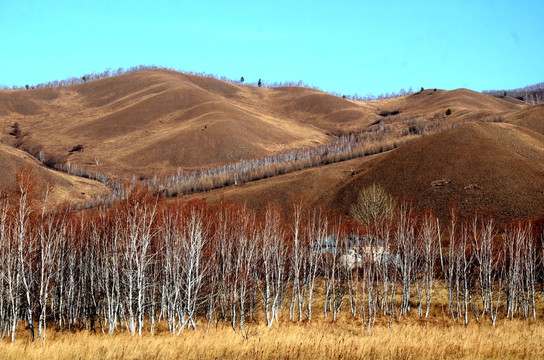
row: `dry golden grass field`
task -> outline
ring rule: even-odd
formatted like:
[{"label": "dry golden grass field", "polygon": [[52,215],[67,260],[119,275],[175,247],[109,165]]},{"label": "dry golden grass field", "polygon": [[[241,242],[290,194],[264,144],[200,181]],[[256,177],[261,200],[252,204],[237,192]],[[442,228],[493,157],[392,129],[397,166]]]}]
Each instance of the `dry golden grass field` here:
[{"label": "dry golden grass field", "polygon": [[324,288],[321,282],[316,289],[313,320],[297,322],[289,320],[288,304],[280,313],[279,321],[268,327],[264,318],[263,308],[259,305],[255,320],[247,322],[243,330],[233,330],[228,321],[208,326],[205,318],[199,318],[197,330],[183,330],[178,336],[169,332],[165,321],[156,324],[152,334],[147,326],[142,336],[132,335],[121,327],[112,335],[102,334],[98,328],[91,332],[87,326],[75,331],[55,331],[54,326],[48,327],[46,342],[28,340],[28,328],[20,324],[14,344],[7,338],[0,340],[0,359],[62,360],[67,359],[134,359],[330,359],[540,359],[544,357],[544,341],[543,302],[541,297],[537,298],[537,319],[519,317],[509,320],[502,313],[494,326],[488,316],[477,318],[470,316],[466,327],[461,318],[453,321],[448,312],[448,297],[444,282],[436,282],[432,309],[428,317],[418,316],[414,307],[410,315],[390,318],[378,312],[374,325],[369,330],[363,317],[354,318],[350,313],[346,298],[346,307],[335,321],[323,319],[323,305]]},{"label": "dry golden grass field", "polygon": [[5,339],[0,344],[0,358],[5,359],[179,359],[395,359],[536,359],[544,357],[544,326],[542,321],[533,322],[501,320],[493,327],[488,322],[472,323],[467,326],[445,319],[440,318],[429,320],[405,319],[394,321],[390,330],[387,323],[378,323],[369,333],[360,321],[349,319],[333,323],[319,320],[301,324],[282,322],[270,329],[264,324],[251,324],[246,335],[235,332],[227,325],[207,331],[203,326],[196,331],[186,330],[177,337],[167,332],[152,335],[147,333],[140,337],[127,334],[103,335],[84,331],[72,333],[50,331],[45,345],[38,342],[30,343],[25,339],[17,339],[13,345]]}]

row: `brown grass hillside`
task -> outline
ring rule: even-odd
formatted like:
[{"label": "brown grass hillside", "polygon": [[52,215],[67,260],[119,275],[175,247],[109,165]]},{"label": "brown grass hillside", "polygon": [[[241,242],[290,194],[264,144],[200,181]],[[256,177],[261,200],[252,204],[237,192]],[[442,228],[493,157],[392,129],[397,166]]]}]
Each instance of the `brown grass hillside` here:
[{"label": "brown grass hillside", "polygon": [[[365,103],[346,100],[309,88],[259,88],[228,83],[213,78],[183,74],[166,70],[137,72],[67,87],[16,91],[0,91],[0,139],[7,144],[37,155],[41,150],[50,163],[66,163],[107,174],[109,178],[129,181],[133,174],[140,178],[175,174],[179,168],[193,169],[271,155],[281,151],[309,146],[320,146],[334,140],[338,134],[358,133],[371,134],[378,132],[380,122],[385,125],[385,138],[412,135],[411,127],[420,135],[434,132],[439,129],[441,133],[426,137],[388,153],[310,169],[205,194],[211,201],[216,201],[222,196],[260,208],[270,201],[288,204],[294,196],[307,198],[307,203],[347,213],[358,189],[374,182],[381,184],[396,196],[412,195],[420,206],[429,206],[442,215],[452,202],[467,211],[476,206],[495,208],[502,216],[524,216],[530,214],[544,214],[543,204],[542,139],[544,106],[531,106],[512,98],[497,98],[464,89],[450,91],[430,89],[403,97]],[[5,183],[9,183],[15,167],[5,167]],[[21,133],[13,136],[13,126],[17,122]],[[431,186],[434,181],[449,180],[442,186]],[[480,120],[506,122],[481,124]]]},{"label": "brown grass hillside", "polygon": [[535,106],[525,107],[523,109],[513,113],[506,115],[506,120],[508,121],[533,130],[542,134],[544,134],[544,103]]},{"label": "brown grass hillside", "polygon": [[[327,132],[337,130],[336,122],[347,128],[365,127],[375,116],[364,107],[311,89],[263,89],[226,83],[215,79],[161,70],[140,72],[63,88],[0,92],[0,120],[3,138],[8,138],[10,127],[17,121],[26,135],[21,146],[35,152],[42,150],[49,156],[61,162],[68,160],[91,168],[95,155],[101,159],[100,169],[108,174],[128,179],[133,174],[150,176],[175,172],[178,167],[192,168],[235,161],[239,159],[265,156],[283,150],[327,143],[333,139]],[[70,155],[70,149],[81,143],[85,151]]]},{"label": "brown grass hillside", "polygon": [[[263,157],[283,150],[325,144],[334,139],[333,134],[365,131],[372,122],[386,119],[378,114],[383,110],[400,110],[401,114],[388,120],[405,119],[409,117],[430,118],[438,113],[448,122],[458,122],[522,110],[526,106],[466,90],[444,91],[426,91],[402,98],[366,103],[356,103],[308,88],[258,88],[233,84],[202,76],[188,75],[166,70],[131,73],[106,79],[60,88],[13,91],[0,91],[0,126],[2,140],[14,142],[9,133],[13,124],[17,121],[25,135],[20,146],[34,153],[44,151],[46,157],[58,162],[68,161],[95,171],[94,158],[100,158],[99,171],[128,180],[134,174],[147,177],[175,173],[178,167],[191,168],[222,164],[246,158]],[[446,119],[444,113],[447,108],[452,108],[454,114]],[[83,145],[83,152],[69,152],[77,145]]]},{"label": "brown grass hillside", "polygon": [[426,116],[428,120],[432,120],[436,115],[443,116],[448,108],[452,110],[452,117],[461,121],[470,121],[488,119],[505,115],[527,108],[527,105],[521,101],[511,98],[504,99],[490,96],[466,89],[458,89],[449,91],[429,89],[404,97],[396,98],[384,100],[381,106],[386,107],[390,110],[398,110],[402,113],[415,114]]},{"label": "brown grass hillside", "polygon": [[35,159],[21,150],[0,143],[0,189],[6,191],[10,191],[15,184],[17,171],[23,167],[32,167],[38,181],[39,191],[44,191],[48,183],[50,186],[50,197],[51,205],[57,205],[66,201],[72,203],[87,200],[96,195],[105,195],[110,191],[106,186],[98,182],[54,171],[44,167]]},{"label": "brown grass hillside", "polygon": [[310,169],[204,194],[211,202],[219,201],[222,197],[237,203],[245,203],[251,207],[262,209],[269,202],[276,202],[288,209],[293,200],[302,197],[308,206],[322,206],[333,211],[346,214],[353,203],[359,190],[374,183],[382,185],[385,189],[397,197],[406,196],[413,199],[420,208],[430,208],[442,218],[446,218],[452,204],[465,213],[477,208],[485,210],[494,209],[500,218],[513,218],[544,215],[544,136],[528,129],[507,123],[477,123],[464,125],[448,131],[426,137],[386,153]]},{"label": "brown grass hillside", "polygon": [[354,179],[345,183],[338,193],[338,203],[348,203],[355,195],[356,189],[375,183],[379,183],[396,196],[404,194],[414,198],[417,204],[423,208],[431,208],[444,218],[453,203],[463,212],[468,212],[475,208],[486,209],[495,209],[500,217],[513,218],[544,214],[544,136],[524,128],[504,123],[471,123],[452,130],[424,138],[389,153],[358,169]]}]

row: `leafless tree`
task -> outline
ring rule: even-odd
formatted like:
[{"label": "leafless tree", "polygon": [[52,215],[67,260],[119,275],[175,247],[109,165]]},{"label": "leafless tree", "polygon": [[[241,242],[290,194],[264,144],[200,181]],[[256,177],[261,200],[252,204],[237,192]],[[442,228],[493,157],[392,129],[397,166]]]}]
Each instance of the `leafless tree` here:
[{"label": "leafless tree", "polygon": [[331,307],[334,321],[336,321],[341,310],[346,296],[348,292],[347,286],[348,284],[347,280],[348,276],[352,271],[352,265],[357,262],[357,255],[350,247],[349,241],[351,237],[351,234],[347,234],[339,229],[336,245],[336,251],[332,254],[334,259],[333,264],[333,270],[331,273],[328,284],[332,289],[330,300]]},{"label": "leafless tree", "polygon": [[295,320],[295,313],[298,313],[298,321],[302,321],[302,313],[306,288],[302,276],[302,270],[308,254],[301,239],[301,226],[302,208],[301,204],[295,204],[293,210],[293,222],[291,230],[293,238],[290,255],[290,267],[291,271],[290,278],[292,283],[291,298],[289,313],[289,317],[291,320]]},{"label": "leafless tree", "polygon": [[324,252],[320,258],[321,262],[320,267],[323,278],[325,290],[324,299],[324,305],[323,307],[325,320],[327,320],[328,312],[332,310],[335,297],[335,283],[337,276],[337,272],[341,262],[339,261],[340,255],[339,253],[341,244],[339,244],[340,230],[338,225],[333,226],[332,234],[328,235],[325,239],[320,239],[322,249],[318,250]]},{"label": "leafless tree", "polygon": [[376,259],[375,255],[375,251],[378,245],[378,240],[382,240],[370,235],[362,245],[366,248],[361,252],[362,258],[362,274],[360,283],[361,285],[361,304],[360,311],[362,315],[363,323],[369,332],[374,326],[378,310],[380,290],[378,282],[375,280],[379,278],[379,271],[384,269],[379,266],[387,266],[381,257]]},{"label": "leafless tree", "polygon": [[178,212],[170,212],[162,214],[162,233],[159,235],[162,240],[162,270],[163,274],[161,288],[161,311],[164,315],[167,321],[169,331],[174,333],[178,330],[181,315],[179,311],[181,307],[182,297],[183,296],[181,287],[182,281],[182,273],[181,260],[183,255],[182,252],[183,247],[181,243],[183,239],[178,230],[180,221]]},{"label": "leafless tree", "polygon": [[519,305],[518,300],[523,289],[522,288],[522,258],[523,248],[525,244],[527,235],[525,230],[520,223],[511,226],[506,232],[504,238],[504,244],[507,262],[507,266],[506,301],[507,318],[513,319]]},{"label": "leafless tree", "polygon": [[448,293],[450,313],[453,319],[463,318],[465,325],[468,324],[468,318],[470,310],[472,291],[473,255],[470,248],[470,231],[469,224],[463,223],[459,226],[457,224],[457,216],[452,210],[449,249],[447,262],[448,264],[446,274],[448,285]]},{"label": "leafless tree", "polygon": [[203,256],[203,249],[208,238],[208,229],[203,218],[203,210],[198,208],[192,208],[187,218],[181,234],[182,238],[181,245],[181,274],[182,272],[181,283],[182,301],[180,302],[181,308],[177,311],[180,315],[178,330],[178,334],[182,331],[184,327],[191,327],[196,330],[197,313],[199,301],[201,300],[201,292],[204,278],[208,265]]},{"label": "leafless tree", "polygon": [[393,197],[386,192],[381,186],[374,184],[371,186],[360,190],[356,201],[350,210],[353,217],[360,221],[361,223],[365,224],[379,217],[386,217],[390,218],[394,215],[395,203]]},{"label": "leafless tree", "polygon": [[402,298],[400,311],[402,315],[408,315],[410,311],[410,306],[411,286],[415,276],[417,257],[417,253],[415,229],[415,218],[411,206],[407,203],[403,203],[398,206],[395,220],[396,224],[396,229],[394,234],[399,260],[399,271],[402,288]]},{"label": "leafless tree", "polygon": [[263,227],[259,235],[259,247],[262,264],[259,272],[260,276],[260,282],[259,290],[263,301],[267,324],[270,328],[274,321],[278,319],[279,310],[283,300],[283,295],[285,284],[285,266],[287,254],[281,223],[280,213],[279,209],[269,206],[266,211]]},{"label": "leafless tree", "polygon": [[126,326],[130,333],[137,333],[141,336],[144,323],[144,317],[146,309],[146,296],[147,290],[150,285],[148,282],[149,278],[148,273],[150,265],[155,255],[150,251],[152,250],[151,243],[153,236],[153,224],[155,216],[157,203],[156,200],[141,199],[136,192],[126,203],[127,208],[120,217],[122,219],[121,226],[121,235],[120,239],[124,257],[123,259],[122,280],[127,292],[125,300],[125,306],[127,313]]},{"label": "leafless tree", "polygon": [[249,213],[246,208],[238,209],[224,206],[217,215],[215,234],[216,251],[217,261],[215,261],[218,276],[220,280],[217,284],[217,296],[220,306],[222,319],[226,321],[229,314],[232,328],[236,330],[243,330],[248,309],[248,291],[254,287],[253,275],[255,271],[257,244],[257,236],[254,216]]},{"label": "leafless tree", "polygon": [[495,324],[501,298],[504,273],[504,264],[502,247],[496,248],[495,245],[497,234],[496,226],[493,218],[487,218],[479,220],[477,216],[474,216],[471,224],[472,230],[473,251],[478,275],[478,282],[482,306],[481,315],[483,316],[488,311],[493,324]]},{"label": "leafless tree", "polygon": [[512,320],[516,311],[526,318],[531,317],[536,318],[535,295],[536,272],[537,260],[537,253],[530,223],[522,223],[520,222],[509,228],[505,235],[506,246],[509,260],[508,272],[507,295],[507,313]]},{"label": "leafless tree", "polygon": [[0,218],[0,253],[2,264],[0,268],[2,275],[0,280],[2,284],[2,290],[0,293],[6,299],[1,302],[6,306],[5,314],[7,331],[13,343],[17,326],[19,319],[20,295],[21,280],[19,271],[18,243],[14,231],[17,230],[12,227],[13,221],[12,214],[9,213],[15,209],[10,208],[8,198],[1,199]]},{"label": "leafless tree", "polygon": [[420,234],[420,243],[423,247],[420,249],[423,259],[422,280],[425,296],[425,317],[428,317],[431,307],[432,301],[434,280],[436,275],[434,268],[437,260],[439,249],[439,245],[438,243],[440,239],[439,232],[438,219],[428,213],[424,217]]},{"label": "leafless tree", "polygon": [[30,226],[30,219],[32,210],[31,201],[33,190],[36,180],[32,168],[22,168],[17,175],[17,184],[18,200],[16,205],[13,229],[13,234],[16,238],[18,250],[18,276],[23,287],[26,312],[26,316],[28,323],[31,341],[35,340],[34,319],[34,299],[35,283],[33,258],[36,250],[34,235],[31,231]]},{"label": "leafless tree", "polygon": [[320,248],[322,239],[323,239],[327,236],[328,224],[327,218],[323,216],[321,212],[314,210],[310,215],[306,226],[303,239],[304,247],[306,251],[306,261],[303,262],[302,275],[304,283],[307,287],[306,317],[309,322],[312,318],[312,311],[313,297],[317,280],[320,274],[319,270],[322,259],[323,254]]},{"label": "leafless tree", "polygon": [[46,216],[46,208],[49,189],[47,189],[44,197],[38,234],[39,241],[38,245],[39,267],[39,275],[38,282],[39,294],[38,299],[39,315],[38,338],[41,338],[44,344],[46,340],[47,310],[53,285],[53,278],[56,272],[56,268],[59,261],[59,249],[63,236],[62,232],[64,229],[64,215],[62,211],[48,216]]}]

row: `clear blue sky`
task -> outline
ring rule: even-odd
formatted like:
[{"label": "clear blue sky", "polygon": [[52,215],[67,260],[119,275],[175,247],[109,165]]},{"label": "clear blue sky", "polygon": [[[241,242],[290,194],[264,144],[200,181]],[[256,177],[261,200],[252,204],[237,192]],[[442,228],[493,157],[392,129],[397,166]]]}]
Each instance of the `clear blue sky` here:
[{"label": "clear blue sky", "polygon": [[303,81],[326,91],[360,95],[384,93],[410,87],[440,88],[449,89],[464,87],[479,91],[489,89],[515,88],[544,81],[544,1],[373,1],[234,1],[148,1],[0,0],[0,85],[17,85],[34,84],[122,67],[127,68],[141,64],[165,66],[187,71],[204,72],[236,79],[244,76],[247,81]]}]

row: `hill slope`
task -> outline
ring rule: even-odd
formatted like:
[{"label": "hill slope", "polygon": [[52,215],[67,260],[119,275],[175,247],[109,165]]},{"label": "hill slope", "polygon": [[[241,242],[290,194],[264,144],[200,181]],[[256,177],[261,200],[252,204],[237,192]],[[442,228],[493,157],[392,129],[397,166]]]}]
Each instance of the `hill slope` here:
[{"label": "hill slope", "polygon": [[[97,155],[100,159],[102,171],[128,179],[134,173],[148,176],[173,173],[178,167],[193,168],[235,161],[242,158],[262,157],[282,150],[327,143],[333,138],[328,132],[336,129],[335,121],[346,127],[365,126],[371,122],[364,107],[311,89],[264,89],[236,85],[209,78],[162,70],[140,72],[58,89],[43,89],[13,92],[7,91],[0,92],[0,118],[5,139],[13,123],[18,122],[26,136],[21,145],[34,152],[41,150],[59,162],[68,160],[91,167]],[[70,154],[70,149],[79,144],[84,146],[84,152]]]},{"label": "hill slope", "polygon": [[412,199],[419,208],[430,208],[444,219],[454,203],[460,211],[467,213],[478,207],[485,210],[494,209],[501,218],[515,218],[533,215],[538,216],[544,215],[544,136],[519,126],[502,123],[472,123],[444,132],[426,137],[389,152],[373,156],[315,168],[209,193],[203,196],[216,203],[222,197],[237,203],[245,203],[249,206],[261,209],[269,202],[276,202],[287,208],[301,194],[310,207],[321,206],[346,215],[359,190],[374,183],[382,185],[385,189],[397,197],[405,196]]},{"label": "hill slope", "polygon": [[[388,122],[409,122],[411,118],[429,118],[440,112],[443,121],[452,123],[523,110],[524,105],[465,90],[445,91],[426,91],[401,98],[365,103],[356,103],[308,88],[258,88],[233,84],[202,76],[188,75],[166,70],[155,70],[132,73],[106,79],[60,88],[13,91],[0,91],[0,120],[1,138],[6,142],[19,142],[21,147],[35,154],[41,150],[50,161],[61,163],[66,161],[127,180],[134,174],[147,177],[175,173],[179,167],[190,168],[222,164],[242,159],[261,157],[285,150],[328,143],[335,138],[334,134],[364,131],[374,122],[386,119],[378,114],[383,110],[401,110],[401,115],[387,119]],[[24,136],[16,141],[8,135],[14,122],[18,122]],[[454,114],[446,119],[444,112],[449,107],[453,108]],[[78,145],[83,145],[83,152],[69,152]],[[99,160],[99,166],[95,166],[95,158]]]},{"label": "hill slope", "polygon": [[91,199],[94,195],[105,195],[109,193],[109,189],[104,185],[98,182],[57,172],[44,167],[35,159],[22,151],[0,143],[0,167],[1,171],[0,182],[0,189],[6,191],[10,191],[13,187],[16,181],[16,172],[24,166],[33,168],[38,181],[38,186],[44,190],[46,184],[50,184],[50,197],[51,205],[57,205],[66,201],[72,203]]},{"label": "hill slope", "polygon": [[467,212],[476,207],[495,209],[500,216],[512,218],[544,214],[544,136],[527,129],[510,124],[482,123],[473,123],[422,139],[386,154],[367,166],[360,169],[354,179],[346,183],[338,193],[338,202],[346,202],[353,196],[356,188],[376,182],[381,184],[395,195],[406,194],[414,199],[419,206],[432,208],[443,217],[448,211],[452,202],[461,210]]},{"label": "hill slope", "polygon": [[[4,163],[17,164],[36,160],[14,147],[36,154],[42,150],[48,162],[71,164],[127,181],[135,174],[138,178],[175,174],[178,168],[193,169],[224,164],[242,159],[263,157],[289,149],[327,144],[341,134],[353,133],[374,134],[380,131],[385,138],[412,132],[412,126],[420,134],[439,127],[443,132],[423,138],[385,154],[324,166],[205,194],[214,202],[222,194],[236,202],[244,202],[261,209],[268,200],[288,204],[294,195],[305,197],[311,206],[320,205],[346,214],[358,189],[374,182],[381,184],[396,196],[414,196],[417,205],[430,207],[443,215],[454,201],[465,211],[475,206],[494,207],[504,216],[524,216],[530,214],[542,214],[543,165],[542,143],[544,107],[525,104],[512,98],[496,98],[464,89],[450,91],[427,90],[404,97],[365,103],[349,101],[308,88],[259,88],[228,83],[216,79],[164,70],[155,70],[127,74],[111,78],[60,88],[0,92],[0,139],[3,143]],[[13,184],[15,165],[4,166],[4,183]],[[483,119],[508,123],[473,123]],[[15,137],[13,127],[16,122],[20,131]],[[54,177],[62,185],[67,179]],[[448,117],[445,113],[448,108],[453,112]]]},{"label": "hill slope", "polygon": [[481,120],[506,115],[528,107],[525,103],[516,99],[510,98],[500,98],[494,97],[466,89],[458,89],[449,91],[429,89],[404,97],[390,99],[383,101],[381,106],[386,107],[390,110],[398,110],[402,113],[410,113],[424,115],[430,120],[436,115],[444,115],[447,109],[451,109],[453,117],[462,121]]}]

